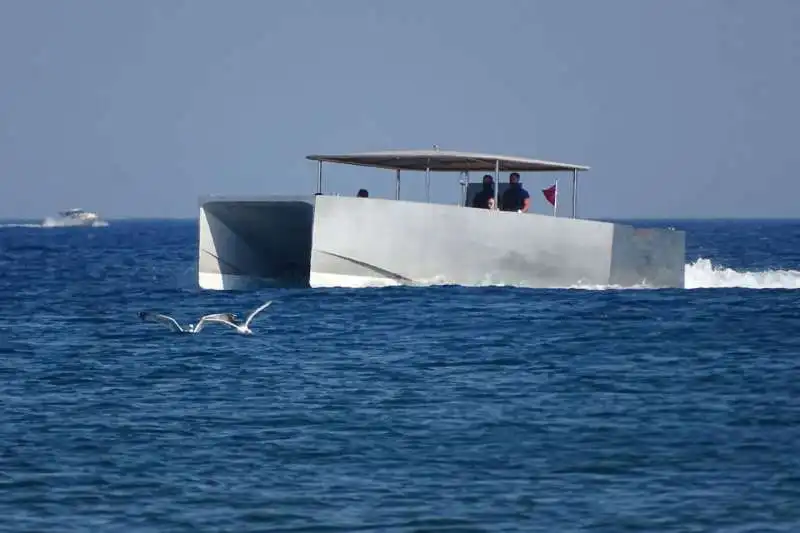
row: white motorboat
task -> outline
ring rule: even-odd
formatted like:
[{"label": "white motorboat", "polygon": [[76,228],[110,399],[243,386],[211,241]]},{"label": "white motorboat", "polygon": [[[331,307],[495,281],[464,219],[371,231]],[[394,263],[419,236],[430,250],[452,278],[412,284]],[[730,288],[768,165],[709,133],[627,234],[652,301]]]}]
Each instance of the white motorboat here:
[{"label": "white motorboat", "polygon": [[93,227],[100,226],[106,226],[107,222],[103,221],[97,213],[88,211],[78,208],[74,208],[59,212],[59,216],[55,218],[48,217],[43,221],[42,225],[48,227],[81,226],[89,226]]}]

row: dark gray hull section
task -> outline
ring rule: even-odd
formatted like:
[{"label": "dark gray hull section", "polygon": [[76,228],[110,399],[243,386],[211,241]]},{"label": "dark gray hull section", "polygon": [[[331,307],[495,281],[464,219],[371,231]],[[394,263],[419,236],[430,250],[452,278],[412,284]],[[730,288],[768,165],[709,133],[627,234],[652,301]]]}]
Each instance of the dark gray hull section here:
[{"label": "dark gray hull section", "polygon": [[222,290],[256,288],[260,286],[308,285],[314,210],[314,196],[288,196],[261,198],[206,198],[201,201],[199,237],[199,283],[202,288]]}]

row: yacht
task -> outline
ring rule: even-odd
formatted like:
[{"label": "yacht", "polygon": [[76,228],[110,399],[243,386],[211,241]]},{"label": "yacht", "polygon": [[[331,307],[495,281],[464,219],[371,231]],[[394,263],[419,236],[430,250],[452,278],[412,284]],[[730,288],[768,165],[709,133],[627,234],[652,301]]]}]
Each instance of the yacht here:
[{"label": "yacht", "polygon": [[[477,285],[508,285],[533,288],[564,288],[582,286],[684,288],[685,233],[671,228],[646,228],[578,217],[577,208],[578,174],[590,170],[587,166],[520,157],[441,150],[436,146],[433,150],[398,150],[366,153],[306,156],[317,164],[317,190],[292,196],[218,197],[208,196],[200,199],[198,254],[198,285],[205,290],[243,290],[274,284],[319,287],[349,287],[440,284]],[[555,173],[553,185],[541,191],[553,214],[474,208],[472,200],[482,187],[481,183],[470,183],[469,173],[492,176],[496,186],[493,190],[495,205],[510,183],[501,181],[501,172],[512,174],[526,173],[531,182],[542,173]],[[395,183],[394,198],[332,195],[323,185],[323,163],[388,170]],[[450,175],[460,173],[461,199],[458,205],[432,203],[430,197],[431,174]],[[425,173],[425,201],[401,199],[401,174]],[[558,175],[571,176],[571,210],[560,209]]]},{"label": "yacht", "polygon": [[108,224],[101,219],[97,213],[88,211],[78,208],[74,208],[59,212],[59,217],[55,218],[47,217],[42,224],[44,226],[56,227],[69,226],[104,226]]}]

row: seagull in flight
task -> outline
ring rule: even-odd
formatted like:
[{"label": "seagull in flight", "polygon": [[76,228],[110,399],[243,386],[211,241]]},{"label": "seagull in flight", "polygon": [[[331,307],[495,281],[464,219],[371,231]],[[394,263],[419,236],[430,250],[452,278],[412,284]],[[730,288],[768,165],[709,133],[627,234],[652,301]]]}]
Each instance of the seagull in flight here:
[{"label": "seagull in flight", "polygon": [[262,311],[271,305],[273,301],[268,301],[251,312],[243,323],[237,323],[236,316],[235,314],[226,314],[226,318],[219,319],[215,318],[213,321],[228,325],[236,329],[237,333],[241,334],[250,335],[253,333],[249,326],[253,319]]},{"label": "seagull in flight", "polygon": [[174,331],[180,333],[198,333],[202,330],[206,323],[213,322],[224,323],[235,322],[237,315],[230,313],[216,313],[203,316],[200,318],[197,324],[189,324],[185,326],[181,326],[173,317],[163,314],[141,311],[137,314],[141,320],[164,323]]},{"label": "seagull in flight", "polygon": [[190,324],[186,326],[181,326],[174,318],[167,315],[142,311],[137,314],[144,321],[151,321],[164,323],[174,331],[181,333],[199,333],[207,323],[218,323],[227,325],[234,328],[240,334],[250,335],[253,333],[249,326],[255,316],[268,307],[274,302],[268,301],[260,306],[249,314],[243,323],[239,323],[237,315],[233,313],[216,313],[203,316],[200,318],[197,324]]}]

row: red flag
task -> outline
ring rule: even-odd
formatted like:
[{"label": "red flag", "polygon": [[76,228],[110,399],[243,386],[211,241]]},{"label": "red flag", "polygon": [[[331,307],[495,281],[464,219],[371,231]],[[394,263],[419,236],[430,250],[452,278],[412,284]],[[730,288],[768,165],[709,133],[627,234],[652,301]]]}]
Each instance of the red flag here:
[{"label": "red flag", "polygon": [[555,184],[550,187],[542,190],[543,194],[546,199],[551,205],[555,206],[557,190],[557,184]]}]

